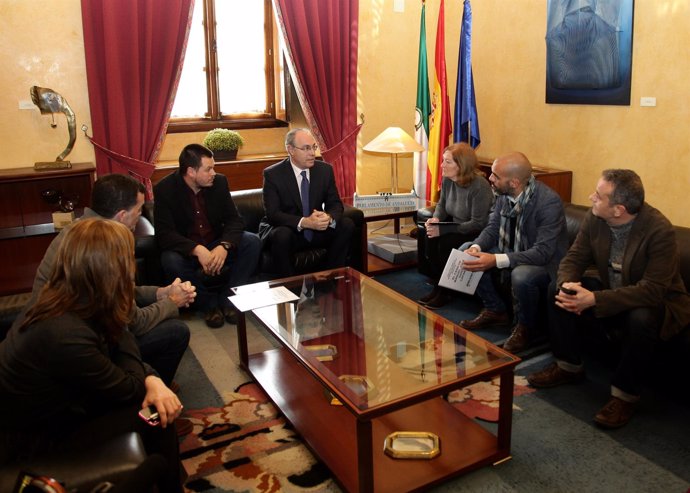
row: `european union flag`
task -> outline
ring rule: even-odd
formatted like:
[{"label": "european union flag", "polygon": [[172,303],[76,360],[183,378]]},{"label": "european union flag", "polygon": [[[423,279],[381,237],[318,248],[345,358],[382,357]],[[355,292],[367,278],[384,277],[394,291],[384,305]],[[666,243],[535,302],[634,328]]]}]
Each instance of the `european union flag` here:
[{"label": "european union flag", "polygon": [[480,143],[479,126],[471,63],[471,46],[472,14],[469,0],[464,0],[464,5],[460,40],[457,85],[455,107],[455,119],[454,142],[467,142],[475,149]]}]

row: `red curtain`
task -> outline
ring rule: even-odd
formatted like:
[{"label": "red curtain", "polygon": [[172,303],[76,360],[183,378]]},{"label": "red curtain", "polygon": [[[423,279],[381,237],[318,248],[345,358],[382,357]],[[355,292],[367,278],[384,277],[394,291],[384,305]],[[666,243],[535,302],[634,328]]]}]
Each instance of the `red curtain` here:
[{"label": "red curtain", "polygon": [[150,186],[149,179],[155,169],[154,163],[164,138],[182,66],[194,0],[81,0],[88,85],[93,137],[96,147],[97,174],[120,173],[134,174]]},{"label": "red curtain", "polygon": [[358,25],[358,0],[274,0],[278,21],[287,49],[287,59],[296,89],[308,123],[322,151],[322,158],[333,165],[337,186],[342,197],[352,196],[356,188],[356,138],[361,125],[357,124],[356,80],[357,75]]}]

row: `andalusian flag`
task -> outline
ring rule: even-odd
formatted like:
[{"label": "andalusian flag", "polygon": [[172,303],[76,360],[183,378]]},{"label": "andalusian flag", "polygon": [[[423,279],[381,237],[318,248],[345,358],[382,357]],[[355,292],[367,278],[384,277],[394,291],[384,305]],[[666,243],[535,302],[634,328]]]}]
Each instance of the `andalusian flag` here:
[{"label": "andalusian flag", "polygon": [[438,19],[435,53],[435,61],[434,84],[432,100],[432,110],[430,120],[430,127],[428,157],[427,190],[427,200],[438,201],[440,189],[441,177],[440,166],[441,166],[443,150],[447,147],[452,130],[450,115],[450,106],[447,91],[447,83],[445,57],[444,14],[444,0],[441,0]]},{"label": "andalusian flag", "polygon": [[425,150],[420,152],[414,153],[414,188],[419,197],[425,199],[428,197],[427,188],[427,175],[428,171],[427,158],[427,151],[429,144],[429,120],[431,104],[430,98],[427,59],[426,44],[425,11],[425,2],[422,0],[418,65],[417,96],[416,100],[415,123],[415,139]]}]

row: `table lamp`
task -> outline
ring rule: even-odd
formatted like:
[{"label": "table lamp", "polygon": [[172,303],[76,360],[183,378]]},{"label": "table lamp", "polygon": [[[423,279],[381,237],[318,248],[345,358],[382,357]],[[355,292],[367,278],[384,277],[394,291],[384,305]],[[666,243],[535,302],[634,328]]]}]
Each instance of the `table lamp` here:
[{"label": "table lamp", "polygon": [[363,147],[363,150],[369,152],[390,154],[391,158],[391,189],[393,193],[398,193],[397,159],[399,154],[424,151],[426,149],[417,142],[408,134],[402,129],[398,127],[388,127],[380,134],[370,142]]}]

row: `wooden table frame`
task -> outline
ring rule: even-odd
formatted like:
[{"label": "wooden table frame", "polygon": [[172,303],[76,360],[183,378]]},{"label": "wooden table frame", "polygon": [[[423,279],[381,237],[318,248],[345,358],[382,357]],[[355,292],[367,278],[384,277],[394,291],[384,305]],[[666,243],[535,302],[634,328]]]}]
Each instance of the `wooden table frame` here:
[{"label": "wooden table frame", "polygon": [[[496,464],[510,458],[514,369],[520,360],[513,357],[492,368],[439,385],[432,389],[365,410],[359,409],[321,374],[317,367],[295,353],[284,340],[252,314],[253,321],[264,327],[282,347],[250,355],[247,344],[247,321],[244,314],[240,314],[237,333],[241,367],[251,375],[300,434],[308,446],[330,469],[337,481],[346,491],[377,492],[421,491],[432,485],[441,483],[453,477],[487,465]],[[443,398],[450,392],[499,375],[499,418],[495,435],[456,409]],[[431,460],[408,460],[392,459],[383,453],[384,438],[393,431],[415,430],[424,422],[424,431],[434,432],[441,438],[441,455]],[[328,391],[342,402],[342,406],[332,406],[323,394]],[[491,345],[492,350],[504,351]]]}]

